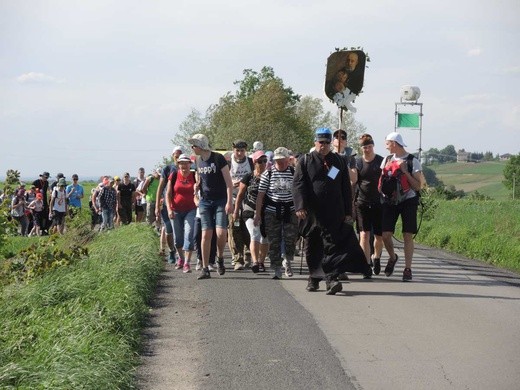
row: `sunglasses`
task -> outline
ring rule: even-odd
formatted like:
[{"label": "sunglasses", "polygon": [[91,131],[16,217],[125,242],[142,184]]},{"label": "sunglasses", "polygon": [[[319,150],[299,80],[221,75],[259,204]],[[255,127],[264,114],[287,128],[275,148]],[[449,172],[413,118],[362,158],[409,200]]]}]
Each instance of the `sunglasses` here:
[{"label": "sunglasses", "polygon": [[340,139],[345,140],[348,138],[344,135],[340,135],[342,136],[334,136],[334,138],[338,139],[342,138]]},{"label": "sunglasses", "polygon": [[256,162],[259,164],[263,164],[267,163],[267,159],[258,159]]},{"label": "sunglasses", "polygon": [[318,141],[318,143],[323,145],[324,144],[328,145],[332,142],[328,141]]}]

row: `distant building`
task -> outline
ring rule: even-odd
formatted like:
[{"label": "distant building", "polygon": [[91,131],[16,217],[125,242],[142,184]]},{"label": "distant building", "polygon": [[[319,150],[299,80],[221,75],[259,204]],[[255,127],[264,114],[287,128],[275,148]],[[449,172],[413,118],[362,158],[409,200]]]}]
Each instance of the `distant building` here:
[{"label": "distant building", "polygon": [[465,151],[466,150],[462,149],[457,152],[457,162],[469,162],[470,160],[470,153]]},{"label": "distant building", "polygon": [[512,156],[511,154],[507,153],[499,156],[501,161],[509,160]]}]

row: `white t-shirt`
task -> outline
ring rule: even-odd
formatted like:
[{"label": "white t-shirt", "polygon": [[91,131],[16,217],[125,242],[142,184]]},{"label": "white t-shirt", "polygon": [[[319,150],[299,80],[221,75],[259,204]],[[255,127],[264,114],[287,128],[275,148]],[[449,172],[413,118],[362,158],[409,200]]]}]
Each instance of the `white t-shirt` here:
[{"label": "white t-shirt", "polygon": [[65,188],[62,192],[58,189],[54,189],[52,195],[55,199],[53,205],[53,210],[56,211],[61,212],[65,212],[66,210],[66,195]]}]

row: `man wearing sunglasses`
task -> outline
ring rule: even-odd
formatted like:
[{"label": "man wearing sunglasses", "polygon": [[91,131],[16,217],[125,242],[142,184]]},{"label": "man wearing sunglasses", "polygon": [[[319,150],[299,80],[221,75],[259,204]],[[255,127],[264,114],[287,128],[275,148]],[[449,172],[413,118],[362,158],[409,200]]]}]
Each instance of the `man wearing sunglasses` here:
[{"label": "man wearing sunglasses", "polygon": [[[293,192],[296,214],[300,222],[300,234],[306,238],[305,253],[310,275],[307,288],[308,291],[317,291],[321,280],[320,271],[321,266],[326,275],[327,295],[334,295],[342,290],[342,284],[337,279],[339,275],[347,270],[347,261],[359,260],[366,265],[363,253],[351,226],[345,226],[345,222],[352,222],[352,197],[350,180],[344,159],[339,154],[331,152],[332,132],[329,128],[318,128],[315,132],[315,147],[313,151],[300,158],[296,166],[293,188]],[[330,261],[322,261],[325,255],[331,255],[331,250],[337,252],[341,240],[348,244],[348,253],[344,252],[333,257],[326,256]],[[348,269],[352,272],[365,272],[360,270]]]},{"label": "man wearing sunglasses", "polygon": [[[244,220],[241,215],[241,208],[239,208],[239,214],[235,219],[235,214],[229,219],[228,236],[228,244],[232,254],[233,259],[232,263],[235,271],[249,267],[251,263],[251,254],[249,249],[250,241],[250,237]],[[233,152],[230,158],[230,173],[233,185],[233,201],[235,204],[239,189],[240,183],[243,178],[254,170],[253,160],[246,155],[247,145],[246,141],[240,139],[233,142]]]},{"label": "man wearing sunglasses", "polygon": [[347,145],[347,134],[345,130],[341,129],[336,129],[333,134],[333,141],[332,143],[334,151],[345,158],[349,170],[349,174],[351,183],[354,183],[356,178],[355,176],[356,172],[356,162],[355,158],[356,154],[353,149]]}]

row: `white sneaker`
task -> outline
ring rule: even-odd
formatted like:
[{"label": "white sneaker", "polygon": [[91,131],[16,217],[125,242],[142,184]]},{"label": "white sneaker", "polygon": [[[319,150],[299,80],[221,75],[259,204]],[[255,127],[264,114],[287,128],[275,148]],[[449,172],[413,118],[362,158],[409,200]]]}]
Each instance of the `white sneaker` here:
[{"label": "white sneaker", "polygon": [[282,264],[285,269],[285,275],[288,277],[292,277],[293,275],[293,274],[290,262],[288,260],[284,259],[282,262]]},{"label": "white sneaker", "polygon": [[196,265],[195,269],[198,271],[202,269],[202,264],[200,259],[197,259]]},{"label": "white sneaker", "polygon": [[211,264],[208,265],[208,269],[210,272],[214,272],[215,271],[215,267]]}]

